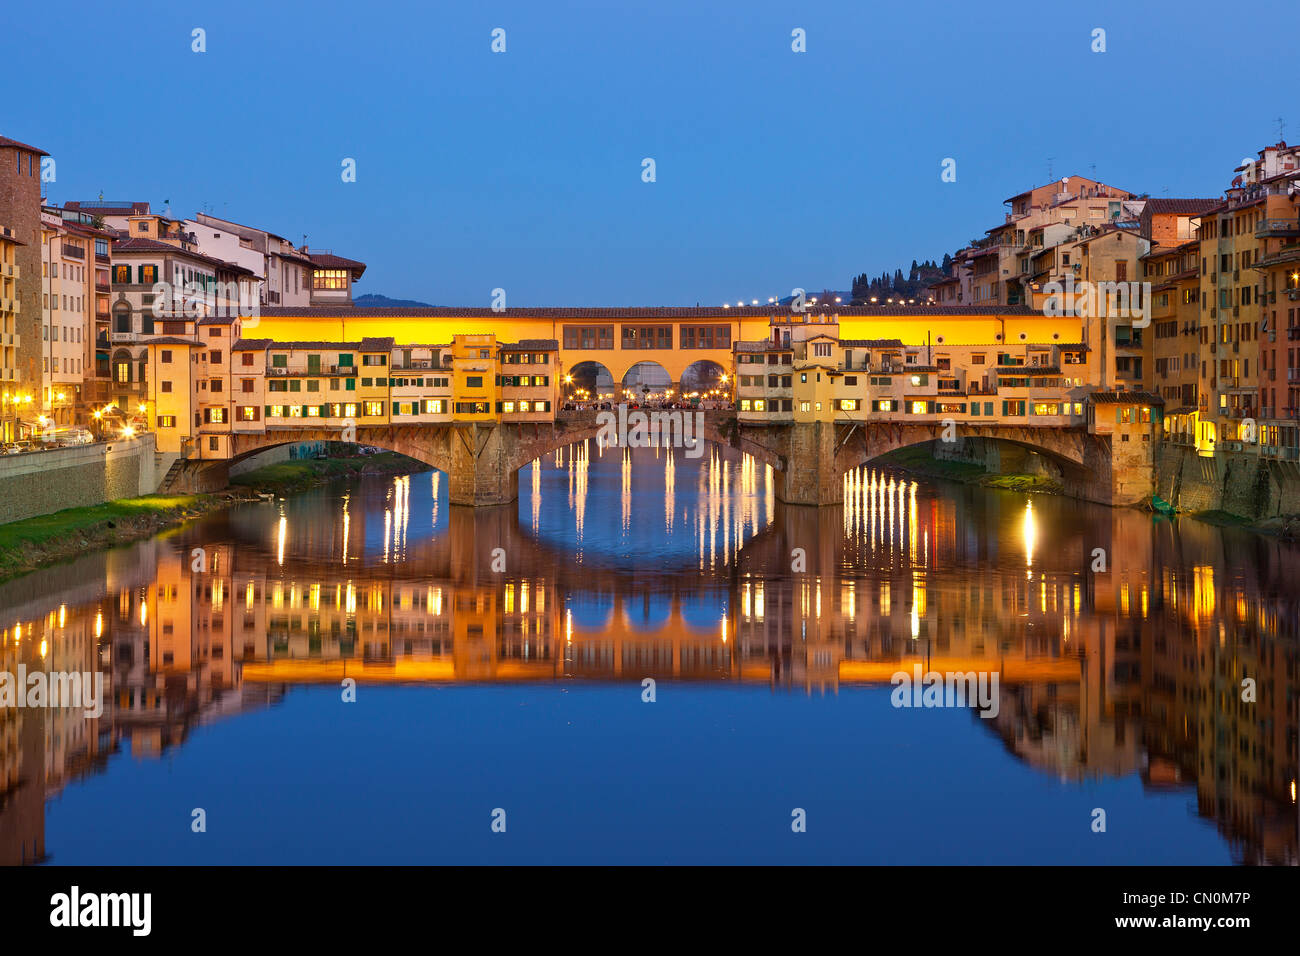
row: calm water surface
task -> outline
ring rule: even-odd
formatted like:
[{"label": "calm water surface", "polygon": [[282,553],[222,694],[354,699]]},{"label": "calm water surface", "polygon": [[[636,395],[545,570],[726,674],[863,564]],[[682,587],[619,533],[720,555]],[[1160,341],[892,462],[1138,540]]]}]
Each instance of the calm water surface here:
[{"label": "calm water surface", "polygon": [[[484,862],[1297,863],[1297,732],[1300,551],[1262,536],[1062,500],[925,482],[867,467],[847,477],[845,507],[810,511],[777,504],[767,466],[715,450],[696,460],[661,450],[599,449],[593,444],[566,450],[522,470],[518,506],[479,511],[449,507],[442,474],[366,479],[216,514],[175,532],[0,585],[1,670],[104,671],[106,703],[96,719],[77,709],[0,708],[0,862],[109,863]],[[999,674],[994,718],[972,707],[894,708],[891,675],[925,671]],[[491,832],[494,809],[505,810],[506,833]],[[791,832],[794,810],[806,812],[806,833]],[[191,831],[194,809],[205,811],[207,832]],[[1255,680],[1255,701],[1242,702],[1242,679]],[[1106,811],[1106,832],[1092,832],[1095,809]],[[345,679],[355,679],[355,702],[344,702]]]}]

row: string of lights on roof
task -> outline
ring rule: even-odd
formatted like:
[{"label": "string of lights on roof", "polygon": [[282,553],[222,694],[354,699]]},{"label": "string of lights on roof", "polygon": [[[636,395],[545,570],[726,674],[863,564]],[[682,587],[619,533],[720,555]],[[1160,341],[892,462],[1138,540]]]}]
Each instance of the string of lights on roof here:
[{"label": "string of lights on roof", "polygon": [[[932,297],[919,302],[913,298],[905,298],[900,296],[896,298],[892,297],[886,297],[884,304],[889,305],[932,305],[936,304]],[[872,296],[869,300],[869,304],[876,305],[881,304],[878,297]],[[760,306],[759,299],[753,299],[748,304],[750,308]],[[769,296],[767,300],[767,305],[774,305],[778,302],[777,298]],[[744,300],[740,300],[735,303],[735,307],[744,308],[747,304]],[[814,296],[807,299],[810,305],[818,304],[818,298]],[[721,308],[728,309],[733,307],[731,303],[725,301]],[[842,304],[842,297],[836,296],[833,304]]]}]

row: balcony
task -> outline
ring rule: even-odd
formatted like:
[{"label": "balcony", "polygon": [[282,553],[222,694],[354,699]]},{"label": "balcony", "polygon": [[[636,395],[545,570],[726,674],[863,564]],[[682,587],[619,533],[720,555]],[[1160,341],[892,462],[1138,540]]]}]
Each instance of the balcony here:
[{"label": "balcony", "polygon": [[95,263],[108,266],[111,262],[110,255],[96,252],[95,257]]},{"label": "balcony", "polygon": [[111,284],[105,279],[97,279],[95,283],[95,290],[106,293],[111,291]]},{"label": "balcony", "polygon": [[68,258],[72,258],[84,261],[86,254],[84,247],[70,245],[64,243],[62,249],[62,255]]},{"label": "balcony", "polygon": [[1265,219],[1261,220],[1255,232],[1256,238],[1275,237],[1293,237],[1300,236],[1300,218],[1294,219]]}]

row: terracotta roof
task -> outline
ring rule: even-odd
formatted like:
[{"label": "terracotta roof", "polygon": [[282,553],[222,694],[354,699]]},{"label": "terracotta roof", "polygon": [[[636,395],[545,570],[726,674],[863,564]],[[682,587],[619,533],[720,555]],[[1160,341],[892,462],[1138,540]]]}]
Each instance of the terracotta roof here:
[{"label": "terracotta roof", "polygon": [[231,345],[231,351],[257,351],[264,350],[270,346],[274,340],[270,339],[244,339],[242,338]]},{"label": "terracotta roof", "polygon": [[162,336],[143,340],[141,344],[150,345],[185,345],[202,347],[203,343],[199,341],[182,337],[170,336]]},{"label": "terracotta roof", "polygon": [[552,339],[522,339],[515,343],[500,343],[500,347],[504,350],[524,349],[535,350],[558,350],[559,346],[558,340]]},{"label": "terracotta roof", "polygon": [[31,152],[41,156],[46,156],[50,154],[36,147],[22,143],[4,136],[0,136],[0,148],[14,148]]},{"label": "terracotta roof", "polygon": [[840,339],[840,345],[845,347],[862,348],[903,348],[903,342],[899,339]]},{"label": "terracotta roof", "polygon": [[1130,404],[1163,405],[1165,400],[1155,393],[1143,391],[1106,391],[1093,393],[1087,396],[1087,400],[1095,404]]},{"label": "terracotta roof", "polygon": [[394,337],[367,337],[357,341],[283,341],[271,339],[259,340],[238,340],[233,348],[239,348],[241,343],[256,342],[265,342],[277,349],[314,349],[345,350],[367,352],[387,351],[394,347],[395,341]]},{"label": "terracotta roof", "polygon": [[1185,215],[1192,216],[1199,215],[1215,208],[1223,201],[1218,198],[1153,198],[1147,200],[1143,212],[1154,215],[1161,214]]},{"label": "terracotta roof", "polygon": [[104,229],[97,229],[92,226],[70,220],[62,220],[59,226],[69,232],[86,237],[103,238],[113,238],[117,233]]},{"label": "terracotta roof", "polygon": [[210,264],[224,271],[254,275],[252,271],[235,263],[225,261],[197,252],[184,249],[180,246],[145,237],[126,237],[113,239],[112,248],[113,252],[132,253],[155,253],[178,254]]},{"label": "terracotta roof", "polygon": [[[465,307],[371,308],[348,306],[318,306],[314,307],[267,307],[260,311],[265,318],[476,318],[540,318],[567,320],[666,318],[701,319],[723,322],[736,318],[771,317],[790,314],[783,310],[764,307],[681,307],[659,306],[637,307],[556,307],[510,308],[498,312],[488,307]],[[910,305],[877,304],[858,306],[841,305],[831,309],[813,309],[810,313],[856,317],[882,316],[1011,315],[1042,315],[1027,306]]]},{"label": "terracotta roof", "polygon": [[150,203],[146,201],[132,201],[128,206],[115,206],[95,205],[78,201],[69,201],[64,203],[63,208],[102,216],[107,215],[124,216],[149,214],[150,208]]}]

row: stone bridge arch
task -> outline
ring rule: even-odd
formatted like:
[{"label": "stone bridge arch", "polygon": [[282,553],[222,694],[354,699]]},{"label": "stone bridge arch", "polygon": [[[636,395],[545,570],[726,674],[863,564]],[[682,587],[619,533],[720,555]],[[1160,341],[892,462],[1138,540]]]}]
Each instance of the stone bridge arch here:
[{"label": "stone bridge arch", "polygon": [[861,424],[837,427],[835,465],[838,476],[898,449],[943,440],[949,435],[956,440],[976,439],[1008,443],[1043,455],[1065,471],[1088,470],[1091,466],[1089,447],[1091,438],[1084,428],[1044,428],[977,424],[957,424],[949,430],[941,423],[920,423],[870,422]]},{"label": "stone bridge arch", "polygon": [[[1107,503],[1115,503],[1111,436],[1090,434],[1085,427],[1031,426],[970,423],[958,423],[950,433],[958,439],[975,439],[1015,446],[1037,453],[1053,465],[1062,490],[1066,495]],[[836,448],[831,465],[835,483],[840,483],[846,473],[895,450],[945,439],[945,426],[941,423],[919,423],[872,422],[836,427]]]},{"label": "stone bridge arch", "polygon": [[[600,413],[589,412],[561,413],[554,427],[542,426],[530,433],[530,426],[513,426],[521,429],[517,446],[509,456],[507,466],[516,472],[535,459],[544,457],[563,447],[576,443],[596,439],[606,427]],[[737,428],[734,413],[701,411],[690,409],[644,409],[646,415],[698,415],[695,436],[707,443],[735,449],[779,470],[785,467],[785,459],[779,450],[764,443],[750,430]],[[618,416],[616,406],[610,414]]]}]

